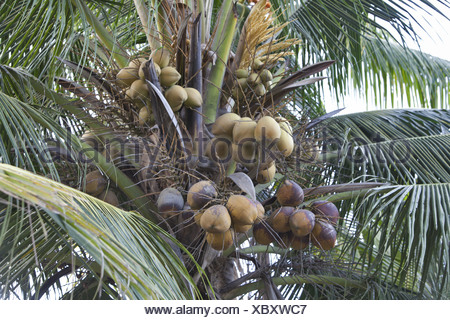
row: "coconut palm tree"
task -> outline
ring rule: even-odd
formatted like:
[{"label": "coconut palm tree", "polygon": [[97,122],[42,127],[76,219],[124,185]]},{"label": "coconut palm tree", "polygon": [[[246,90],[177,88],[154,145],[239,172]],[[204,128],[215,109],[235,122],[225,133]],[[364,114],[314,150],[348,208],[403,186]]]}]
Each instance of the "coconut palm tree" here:
[{"label": "coconut palm tree", "polygon": [[[69,299],[229,299],[247,296],[254,299],[444,299],[449,297],[449,141],[450,115],[447,109],[450,63],[407,48],[382,26],[382,21],[390,23],[403,37],[414,36],[409,8],[443,14],[429,2],[395,1],[293,1],[100,1],[9,1],[0,4],[0,122],[1,142],[0,187],[2,202],[0,212],[0,290],[2,298],[39,299],[43,297]],[[325,74],[338,96],[353,84],[362,91],[373,91],[380,102],[405,96],[415,109],[384,110],[346,115],[327,114],[322,101]],[[310,217],[308,227],[295,221],[303,217]]]}]

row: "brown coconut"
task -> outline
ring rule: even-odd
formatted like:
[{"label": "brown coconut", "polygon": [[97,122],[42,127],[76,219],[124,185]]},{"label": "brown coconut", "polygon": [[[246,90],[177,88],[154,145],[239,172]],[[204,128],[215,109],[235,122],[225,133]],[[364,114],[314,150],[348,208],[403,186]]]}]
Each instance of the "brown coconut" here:
[{"label": "brown coconut", "polygon": [[107,181],[105,177],[104,177],[98,169],[87,174],[85,180],[85,192],[91,195],[96,196],[100,195],[105,189],[107,185]]},{"label": "brown coconut", "polygon": [[285,180],[282,185],[278,189],[276,195],[278,202],[283,206],[297,206],[303,203],[304,197],[304,192],[302,188],[295,182],[291,180]]},{"label": "brown coconut", "polygon": [[315,216],[312,212],[308,210],[300,209],[295,212],[290,216],[289,221],[290,226],[292,231],[294,235],[298,237],[302,237],[310,234],[315,226]]},{"label": "brown coconut", "polygon": [[259,222],[254,224],[253,227],[253,236],[255,240],[258,244],[264,245],[268,245],[276,240],[274,236],[275,232],[269,224],[265,221],[261,221]]},{"label": "brown coconut", "polygon": [[198,210],[206,206],[213,200],[217,197],[217,191],[214,186],[214,185],[211,181],[203,180],[192,185],[188,191],[187,197],[187,201],[190,207],[194,210]]},{"label": "brown coconut", "polygon": [[158,209],[160,214],[164,216],[172,216],[177,214],[183,209],[184,205],[184,200],[181,194],[177,189],[173,188],[167,188],[162,190],[158,197],[157,204]]},{"label": "brown coconut", "polygon": [[285,206],[286,207],[281,207],[274,211],[272,213],[269,218],[270,222],[271,225],[274,230],[278,232],[283,233],[291,231],[291,229],[289,221],[290,217],[297,211],[297,209],[293,207],[289,207]]},{"label": "brown coconut", "polygon": [[323,221],[318,220],[316,223],[312,231],[311,236],[312,243],[319,248],[323,250],[327,251],[335,247],[336,243],[337,233],[334,227],[330,223]]},{"label": "brown coconut", "polygon": [[336,206],[331,202],[324,200],[319,200],[321,201],[317,201],[313,202],[310,206],[311,210],[316,216],[316,217],[321,218],[327,220],[333,224],[337,223],[340,215],[338,210]]}]

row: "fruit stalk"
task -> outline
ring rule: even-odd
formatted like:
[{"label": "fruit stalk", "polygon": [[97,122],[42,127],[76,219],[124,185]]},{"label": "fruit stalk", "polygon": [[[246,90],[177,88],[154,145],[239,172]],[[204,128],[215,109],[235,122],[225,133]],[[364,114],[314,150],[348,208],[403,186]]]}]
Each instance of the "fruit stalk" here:
[{"label": "fruit stalk", "polygon": [[237,21],[237,17],[234,11],[233,2],[232,0],[227,0],[222,3],[221,12],[215,36],[213,40],[211,51],[216,52],[217,58],[215,65],[212,66],[210,76],[206,85],[206,94],[204,108],[205,123],[208,124],[215,122],[217,110],[219,103],[221,94],[221,90],[231,47],[232,42],[235,34],[235,30]]}]

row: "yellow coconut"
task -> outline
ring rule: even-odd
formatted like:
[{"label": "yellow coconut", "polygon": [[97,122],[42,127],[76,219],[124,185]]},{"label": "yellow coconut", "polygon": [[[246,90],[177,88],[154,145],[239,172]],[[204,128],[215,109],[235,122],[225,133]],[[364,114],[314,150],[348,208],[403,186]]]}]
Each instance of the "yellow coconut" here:
[{"label": "yellow coconut", "polygon": [[[140,65],[138,74],[141,79],[144,80],[145,78],[144,72],[143,69],[144,65],[145,67],[145,62]],[[156,74],[159,77],[161,73],[161,69],[159,65],[155,63],[154,62],[154,66]]]},{"label": "yellow coconut", "polygon": [[209,141],[206,147],[205,154],[206,156],[215,161],[222,161],[227,162],[230,160],[231,156],[232,148],[232,144],[230,140],[226,137],[215,137]]},{"label": "yellow coconut", "polygon": [[207,232],[206,235],[206,240],[210,246],[214,249],[219,251],[228,249],[233,244],[233,240],[234,234],[232,229],[230,229],[222,233],[211,233]]},{"label": "yellow coconut", "polygon": [[149,96],[149,94],[148,87],[145,81],[141,79],[138,79],[132,83],[130,87],[126,92],[127,95],[133,100],[138,100],[145,101]]},{"label": "yellow coconut", "polygon": [[147,61],[145,58],[138,58],[130,61],[128,67],[138,69]]},{"label": "yellow coconut", "polygon": [[162,68],[164,68],[168,66],[170,62],[171,57],[170,52],[166,49],[160,49],[155,51],[151,54],[150,58],[154,60],[152,61],[157,64]]},{"label": "yellow coconut", "polygon": [[203,103],[202,95],[201,94],[197,89],[188,87],[184,89],[185,90],[188,96],[187,100],[184,103],[186,107],[193,108],[200,107]]},{"label": "yellow coconut", "polygon": [[232,133],[233,141],[233,142],[238,143],[245,139],[248,141],[254,140],[255,136],[255,130],[257,123],[250,118],[248,117],[244,117],[235,123]]},{"label": "yellow coconut", "polygon": [[254,135],[256,141],[268,143],[279,139],[281,135],[281,130],[280,126],[275,119],[269,116],[265,116],[259,119],[255,128]]},{"label": "yellow coconut", "polygon": [[242,164],[248,168],[254,167],[257,163],[257,147],[256,142],[252,141],[252,139],[242,139],[240,143],[232,143],[232,159],[237,162]]},{"label": "yellow coconut", "polygon": [[246,225],[250,225],[254,223],[258,215],[258,211],[256,203],[252,200],[242,195],[231,195],[226,203],[226,207],[232,219],[233,223],[241,224]]},{"label": "yellow coconut", "polygon": [[165,87],[170,87],[176,84],[181,78],[181,76],[175,68],[171,67],[165,67],[161,69],[161,72],[159,78],[160,84]]},{"label": "yellow coconut", "polygon": [[242,119],[241,118],[240,116],[234,113],[225,113],[216,119],[216,120],[212,126],[211,131],[213,135],[218,136],[224,136],[229,137],[231,140],[232,138],[233,129],[238,120]]},{"label": "yellow coconut", "polygon": [[227,231],[231,226],[231,218],[229,213],[226,207],[222,205],[214,205],[204,211],[200,219],[200,226],[206,231],[210,233],[222,233]]},{"label": "yellow coconut", "polygon": [[257,174],[256,179],[259,184],[265,184],[270,182],[274,179],[276,171],[276,166],[274,161],[269,167],[265,168],[259,168]]},{"label": "yellow coconut", "polygon": [[116,84],[122,88],[125,88],[131,86],[131,84],[135,81],[139,79],[138,70],[137,68],[125,67],[118,72],[116,76]]},{"label": "yellow coconut", "polygon": [[167,101],[171,107],[173,111],[177,111],[180,110],[184,102],[187,100],[188,96],[186,90],[182,87],[177,85],[173,85],[173,86],[166,90],[165,95]]},{"label": "yellow coconut", "polygon": [[245,233],[249,231],[252,228],[253,224],[251,224],[247,225],[238,223],[233,223],[232,226],[235,232],[238,233]]}]

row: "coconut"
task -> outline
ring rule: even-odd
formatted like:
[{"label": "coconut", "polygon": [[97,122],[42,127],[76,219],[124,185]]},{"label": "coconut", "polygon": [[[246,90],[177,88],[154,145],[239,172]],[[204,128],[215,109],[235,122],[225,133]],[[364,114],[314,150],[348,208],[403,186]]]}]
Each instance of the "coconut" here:
[{"label": "coconut", "polygon": [[274,161],[271,165],[266,168],[259,168],[257,174],[256,179],[259,184],[265,184],[270,182],[274,179],[276,171],[276,166]]},{"label": "coconut", "polygon": [[334,227],[329,223],[322,221],[317,221],[312,231],[311,236],[312,243],[319,248],[326,251],[334,248],[336,243],[337,233]]},{"label": "coconut", "polygon": [[187,100],[184,102],[185,106],[192,108],[199,107],[203,104],[203,101],[201,93],[197,90],[198,89],[187,87],[189,88],[185,88],[186,92],[188,96]]},{"label": "coconut", "polygon": [[238,79],[247,78],[249,75],[248,70],[244,69],[240,69],[236,70],[235,74]]},{"label": "coconut", "polygon": [[290,226],[292,231],[294,235],[298,237],[302,237],[310,234],[315,226],[315,216],[312,212],[308,210],[300,209],[295,212],[290,216],[289,221]]},{"label": "coconut", "polygon": [[135,81],[139,79],[138,70],[137,68],[125,67],[118,72],[116,76],[116,84],[122,88],[125,88],[131,86],[131,84]]},{"label": "coconut", "polygon": [[176,84],[181,78],[181,76],[175,68],[171,67],[165,67],[161,69],[161,72],[159,78],[160,84],[165,87],[170,87]]},{"label": "coconut", "polygon": [[256,219],[258,215],[258,211],[256,203],[250,199],[242,195],[231,195],[228,200],[226,204],[226,208],[227,208],[234,223],[238,224],[249,225],[253,224]]},{"label": "coconut", "polygon": [[255,223],[253,226],[253,236],[256,242],[262,245],[268,245],[273,242],[275,241],[274,233],[275,235],[275,233],[270,226],[264,221],[260,221],[262,222]]},{"label": "coconut", "polygon": [[[145,62],[148,62],[146,61],[140,65],[139,69],[138,74],[140,78],[140,79],[145,80],[145,76],[144,74],[143,67],[145,66]],[[154,62],[154,66],[156,74],[159,77],[161,73],[161,69],[159,65],[155,63]]]},{"label": "coconut", "polygon": [[332,224],[336,224],[339,218],[339,212],[336,206],[331,202],[324,200],[319,200],[321,201],[316,201],[310,205],[311,211],[319,218],[325,219],[332,223]]},{"label": "coconut", "polygon": [[144,101],[145,100],[149,97],[149,93],[147,85],[145,81],[141,79],[138,79],[132,83],[130,87],[126,92],[127,95],[133,100],[140,100]]},{"label": "coconut", "polygon": [[252,228],[253,224],[251,224],[247,225],[238,223],[234,223],[232,226],[235,232],[238,233],[245,233],[249,231]]},{"label": "coconut", "polygon": [[263,220],[265,215],[265,211],[264,207],[259,201],[255,201],[257,208],[258,215],[257,216],[257,221],[259,221]]},{"label": "coconut", "polygon": [[264,84],[262,83],[258,83],[260,84],[257,84],[254,90],[255,94],[258,96],[262,96],[266,94],[266,88]]},{"label": "coconut", "polygon": [[251,73],[248,77],[246,82],[251,86],[255,86],[262,83],[262,81],[260,77],[257,73]]},{"label": "coconut", "polygon": [[183,87],[176,85],[174,85],[170,87],[170,88],[166,90],[165,95],[166,99],[174,112],[180,110],[183,104],[187,99],[188,95],[186,91]]},{"label": "coconut", "polygon": [[162,190],[159,196],[156,204],[159,212],[163,217],[176,215],[178,213],[182,210],[184,206],[184,202],[183,198],[181,194],[177,189],[173,188],[167,188]]},{"label": "coconut", "polygon": [[206,235],[206,240],[210,246],[214,249],[219,251],[228,249],[233,243],[233,238],[234,234],[232,229],[230,229],[222,233],[211,233],[207,232]]},{"label": "coconut", "polygon": [[255,139],[259,142],[264,142],[268,143],[280,139],[281,134],[281,130],[280,126],[275,119],[269,116],[264,116],[258,120],[257,124],[255,128],[254,135]]},{"label": "coconut", "polygon": [[114,206],[118,207],[120,203],[119,202],[117,195],[111,190],[105,190],[97,197],[101,200]]},{"label": "coconut", "polygon": [[216,120],[212,126],[211,131],[215,136],[224,136],[229,137],[231,140],[232,138],[233,129],[238,120],[242,119],[241,118],[240,116],[234,113],[225,113],[216,119]]},{"label": "coconut", "polygon": [[154,60],[152,61],[157,64],[162,68],[164,68],[168,66],[170,61],[171,56],[169,51],[165,49],[160,49],[156,51],[155,51],[151,54],[150,58]]},{"label": "coconut", "polygon": [[227,231],[231,226],[231,220],[230,215],[226,207],[222,205],[214,205],[204,211],[200,219],[200,226],[206,231],[210,233],[222,233]]},{"label": "coconut", "polygon": [[87,130],[81,137],[81,141],[82,141],[87,144],[92,148],[97,149],[102,149],[99,147],[103,146],[98,142],[102,141],[91,131]]},{"label": "coconut", "polygon": [[145,58],[138,58],[130,61],[128,67],[138,69],[147,61]]},{"label": "coconut", "polygon": [[291,180],[285,180],[282,185],[278,189],[276,195],[278,202],[283,206],[298,206],[303,202],[304,198],[304,193],[302,188],[295,182]]},{"label": "coconut", "polygon": [[248,139],[242,139],[240,143],[232,143],[232,156],[233,160],[251,169],[257,162],[257,157],[256,153],[257,147],[256,143],[252,139],[246,138]]},{"label": "coconut", "polygon": [[282,233],[291,231],[291,227],[289,221],[290,217],[297,211],[297,209],[293,207],[289,207],[285,206],[286,207],[281,207],[276,210],[270,215],[269,220],[272,227],[275,231],[280,232]]},{"label": "coconut", "polygon": [[252,67],[253,70],[260,70],[264,65],[264,64],[261,60],[256,58],[256,59],[253,60]]},{"label": "coconut", "polygon": [[139,111],[139,123],[142,127],[148,120],[150,120],[151,116],[150,118],[151,113],[148,112],[148,107],[144,106]]},{"label": "coconut", "polygon": [[267,83],[265,82],[272,81],[273,79],[272,73],[269,70],[265,69],[260,72],[260,75],[262,82]]},{"label": "coconut", "polygon": [[241,78],[237,80],[237,87],[242,88],[240,89],[244,90],[248,88],[248,85],[247,78]]},{"label": "coconut", "polygon": [[96,196],[100,195],[105,189],[107,185],[107,181],[98,169],[87,174],[85,178],[85,192],[91,195]]},{"label": "coconut", "polygon": [[255,135],[254,137],[255,130],[257,123],[250,118],[248,117],[244,117],[235,123],[232,133],[233,141],[233,142],[238,143],[245,138],[248,142],[254,140]]},{"label": "coconut", "polygon": [[205,155],[215,161],[222,161],[226,162],[231,159],[230,158],[231,153],[232,149],[232,144],[230,140],[226,137],[216,137],[212,139],[211,139],[206,146]]},{"label": "coconut", "polygon": [[294,236],[293,236],[292,232],[288,231],[289,232],[280,232],[276,238],[276,242],[281,248],[285,249],[289,248],[292,242]]},{"label": "coconut", "polygon": [[291,240],[290,247],[294,249],[295,250],[303,250],[307,248],[310,242],[310,236],[308,236],[298,237],[294,235]]},{"label": "coconut", "polygon": [[200,226],[200,222],[203,212],[199,212],[201,211],[197,212],[196,212],[194,216],[194,220],[197,225]]},{"label": "coconut", "polygon": [[188,191],[187,200],[190,207],[194,210],[198,210],[204,207],[217,197],[217,192],[212,181],[202,180],[192,185]]}]

